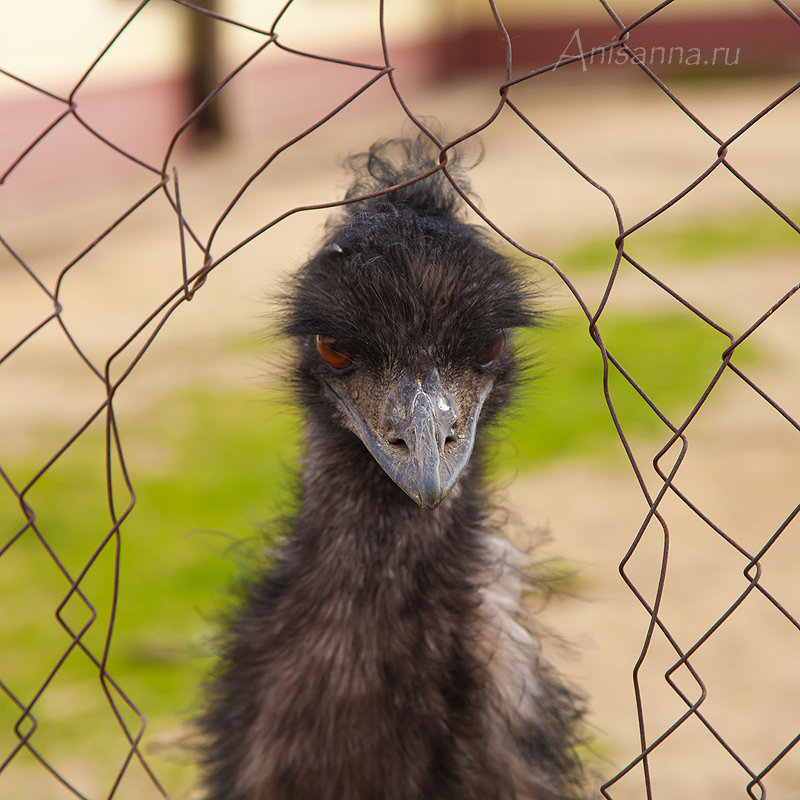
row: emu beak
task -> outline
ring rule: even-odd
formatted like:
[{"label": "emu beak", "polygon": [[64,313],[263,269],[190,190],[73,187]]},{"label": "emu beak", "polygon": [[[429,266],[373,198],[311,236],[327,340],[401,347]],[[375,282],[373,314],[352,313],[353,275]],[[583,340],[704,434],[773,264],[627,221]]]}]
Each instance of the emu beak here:
[{"label": "emu beak", "polygon": [[491,382],[482,390],[471,409],[460,409],[453,395],[442,386],[438,372],[434,368],[421,381],[405,372],[391,391],[383,415],[374,428],[360,413],[337,392],[337,397],[354,426],[354,430],[377,462],[399,487],[421,507],[435,509],[451,490],[467,465],[473,449],[478,418],[484,402],[492,387]]}]

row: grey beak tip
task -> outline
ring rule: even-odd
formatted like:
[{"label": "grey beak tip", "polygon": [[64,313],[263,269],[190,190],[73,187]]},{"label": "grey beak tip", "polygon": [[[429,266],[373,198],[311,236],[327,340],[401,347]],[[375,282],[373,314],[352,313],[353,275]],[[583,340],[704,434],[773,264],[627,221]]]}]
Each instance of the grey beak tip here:
[{"label": "grey beak tip", "polygon": [[415,502],[422,508],[429,510],[434,510],[439,507],[444,499],[445,495],[441,495],[434,497],[414,497]]}]

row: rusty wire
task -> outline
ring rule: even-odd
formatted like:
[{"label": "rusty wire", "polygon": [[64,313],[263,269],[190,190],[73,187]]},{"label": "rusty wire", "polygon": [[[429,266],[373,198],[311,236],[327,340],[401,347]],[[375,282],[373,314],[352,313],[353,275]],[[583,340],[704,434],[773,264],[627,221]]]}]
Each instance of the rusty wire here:
[{"label": "rusty wire", "polygon": [[[19,507],[20,527],[0,542],[0,560],[24,534],[36,537],[69,586],[54,612],[68,643],[33,696],[19,696],[0,678],[0,690],[18,711],[10,732],[15,743],[0,754],[0,784],[3,771],[24,750],[72,796],[86,797],[66,773],[50,763],[37,746],[36,706],[74,650],[89,660],[96,670],[102,691],[128,745],[106,797],[116,795],[133,760],[145,770],[156,794],[168,796],[140,747],[145,728],[145,714],[107,669],[117,603],[123,523],[136,508],[136,492],[127,470],[114,404],[115,397],[172,316],[182,308],[234,254],[288,217],[306,211],[332,208],[345,201],[309,204],[286,209],[222,253],[215,248],[218,230],[248,189],[282,153],[326,124],[379,81],[387,82],[404,115],[440,148],[440,169],[483,222],[522,253],[547,265],[565,284],[586,319],[588,332],[602,361],[602,388],[610,414],[648,511],[618,567],[634,601],[644,609],[650,622],[632,671],[640,751],[599,789],[605,798],[616,798],[618,785],[639,769],[644,797],[656,798],[650,767],[665,743],[690,720],[701,724],[730,757],[733,769],[745,772],[747,796],[766,798],[769,773],[797,746],[800,735],[775,745],[773,758],[765,765],[749,764],[703,712],[709,689],[691,659],[753,593],[759,594],[800,633],[800,624],[783,598],[776,597],[763,580],[762,560],[799,514],[798,504],[773,531],[764,532],[759,550],[751,551],[720,528],[676,481],[689,447],[689,429],[724,375],[733,375],[799,433],[800,423],[733,361],[737,349],[775,313],[782,313],[800,285],[792,286],[763,313],[754,310],[755,322],[742,333],[732,332],[637,261],[627,244],[631,236],[685,198],[715,172],[726,170],[797,233],[798,223],[729,162],[728,153],[740,137],[800,88],[800,82],[789,87],[729,137],[720,136],[682,102],[667,80],[639,58],[631,41],[638,28],[672,3],[667,0],[626,24],[605,0],[599,3],[618,30],[615,40],[520,75],[513,72],[513,42],[493,1],[486,4],[505,48],[505,79],[498,87],[497,107],[482,123],[453,141],[441,141],[423,118],[415,114],[399,86],[381,1],[379,5],[381,63],[360,63],[293,48],[280,39],[281,23],[293,0],[287,2],[268,29],[254,26],[181,0],[172,0],[197,14],[206,14],[222,25],[237,26],[262,39],[174,132],[160,163],[148,163],[104,136],[81,116],[81,92],[89,77],[151,0],[141,0],[67,95],[60,95],[0,68],[0,75],[60,104],[62,108],[1,173],[0,184],[6,183],[30,154],[69,118],[75,121],[101,144],[124,157],[152,179],[152,186],[62,267],[52,288],[0,232],[0,247],[14,269],[23,269],[49,301],[52,311],[0,355],[0,367],[48,327],[57,327],[94,379],[102,385],[104,400],[87,414],[85,421],[28,480],[19,485],[0,464],[0,476]],[[710,165],[685,188],[639,221],[624,220],[613,193],[595,180],[514,101],[514,87],[589,57],[619,50],[708,138],[713,155]],[[617,224],[616,254],[600,304],[592,308],[560,265],[516,241],[465,193],[448,170],[448,151],[484,130],[506,109],[609,203]],[[365,78],[357,90],[292,139],[279,146],[244,182],[205,236],[186,219],[174,153],[205,106],[269,46],[299,58],[327,62],[362,73]],[[174,288],[100,364],[88,355],[62,316],[61,290],[65,277],[145,203],[160,191],[167,199],[177,222],[180,263]],[[729,340],[711,378],[685,420],[671,421],[603,342],[602,320],[623,264],[631,267],[697,318]],[[669,564],[670,527],[660,507],[667,496],[675,496],[745,561],[744,584],[738,597],[696,642],[679,642],[659,613]],[[97,420],[104,420],[108,530],[80,571],[71,573],[49,541],[28,498],[33,487]],[[651,463],[661,482],[655,491],[649,487],[643,468],[617,414],[610,376],[621,375],[671,433]],[[685,705],[685,713],[662,730],[650,731],[646,721],[647,698],[639,677],[657,635],[675,652],[664,679]],[[98,620],[98,612],[81,586],[88,571],[109,548],[114,553],[113,588],[103,646],[99,651],[86,645],[85,634]],[[662,554],[655,592],[637,585],[628,568],[652,524],[661,531]],[[78,627],[70,623],[64,609],[77,601],[86,609],[86,621]],[[674,678],[684,667],[692,677],[696,693],[690,697]],[[800,19],[785,3],[774,1],[788,25],[800,28]]]}]

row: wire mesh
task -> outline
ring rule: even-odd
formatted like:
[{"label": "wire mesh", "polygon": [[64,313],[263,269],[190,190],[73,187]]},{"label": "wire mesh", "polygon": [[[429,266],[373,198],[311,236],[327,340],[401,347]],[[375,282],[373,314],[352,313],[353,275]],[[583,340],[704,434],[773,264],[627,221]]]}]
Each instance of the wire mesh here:
[{"label": "wire mesh", "polygon": [[[797,263],[759,279],[759,265],[736,264],[730,269],[753,270],[753,291],[738,299],[746,325],[737,327],[716,310],[727,283],[742,285],[721,271],[715,293],[696,292],[687,273],[660,272],[658,258],[639,251],[640,233],[656,229],[677,207],[702,208],[704,189],[725,174],[731,192],[745,191],[766,219],[798,234],[798,223],[784,203],[760,187],[766,176],[736,161],[751,132],[791,106],[800,83],[787,78],[785,88],[735,125],[708,122],[682,95],[692,93],[637,44],[637,34],[674,5],[665,1],[626,21],[604,0],[598,3],[616,34],[601,44],[572,38],[556,61],[515,72],[513,33],[493,1],[485,6],[504,51],[505,65],[491,112],[457,139],[441,142],[404,90],[405,68],[393,60],[395,39],[383,1],[375,7],[374,61],[363,62],[297,47],[281,34],[293,3],[287,2],[267,27],[179,0],[186,14],[206,15],[221,27],[238,29],[254,43],[252,48],[170,134],[156,158],[142,156],[135,142],[109,134],[83,110],[87,86],[153,3],[143,0],[128,14],[66,94],[0,68],[2,79],[47,101],[47,117],[2,170],[4,202],[16,203],[17,177],[69,126],[94,142],[99,159],[123,160],[143,188],[127,198],[103,229],[83,236],[73,258],[57,254],[48,264],[17,249],[14,239],[0,230],[3,282],[24,282],[24,309],[3,309],[15,327],[0,356],[0,372],[19,380],[13,363],[24,354],[58,347],[85,390],[73,415],[81,420],[43,462],[22,469],[0,465],[4,496],[15,505],[15,527],[3,534],[0,569],[16,570],[22,541],[35,541],[36,582],[45,588],[61,640],[25,686],[15,685],[0,674],[4,730],[0,734],[0,784],[15,792],[13,769],[22,762],[35,762],[46,779],[38,797],[56,788],[66,797],[168,796],[143,745],[147,710],[112,668],[115,625],[125,598],[120,588],[126,525],[137,510],[136,489],[126,462],[127,444],[117,411],[134,376],[146,370],[144,358],[195,297],[208,292],[237,255],[289,218],[335,207],[339,199],[281,207],[244,232],[230,222],[255,183],[278,167],[280,156],[316,134],[345,111],[384,92],[397,112],[439,145],[442,169],[478,218],[520,252],[553,272],[574,299],[599,357],[602,393],[646,510],[618,564],[630,601],[624,613],[646,623],[631,667],[638,749],[598,789],[606,798],[689,796],[691,783],[680,783],[686,749],[720,766],[731,782],[720,796],[781,796],[799,796],[800,697],[796,693],[760,701],[775,676],[797,662],[800,634],[791,567],[797,505],[796,481],[780,473],[797,467],[799,425],[792,376],[775,385],[773,371],[764,383],[746,353],[756,342],[780,339],[789,351],[796,341]],[[703,164],[677,192],[663,191],[645,215],[627,214],[612,181],[602,180],[548,130],[524,90],[612,59],[644,80],[686,123]],[[614,216],[607,271],[596,299],[569,267],[533,250],[464,192],[447,170],[448,153],[474,137],[489,134],[501,116],[512,115],[528,137],[557,158]],[[223,211],[202,217],[181,164],[181,150],[204,109],[246,78],[249,66],[277,51],[292,61],[347,72],[346,92],[304,128],[280,143],[243,179]],[[719,340],[718,357],[708,364],[708,378],[689,407],[679,415],[665,412],[603,334],[608,311],[623,303],[630,283],[642,286]],[[162,270],[170,289],[135,304],[110,326],[119,337],[94,339],[81,328],[80,303],[67,302],[73,280],[103,270],[123,302],[137,277],[114,275],[113,242],[127,224],[140,217],[168,219],[174,236],[173,262]],[[105,706],[120,742],[109,785],[95,785],[81,774],[86,766],[52,756],[46,723],[65,690],[60,681],[76,664],[99,681],[89,702]],[[39,508],[36,489],[72,457],[99,427],[103,445],[91,454],[104,495],[106,527],[100,536],[92,529],[78,557],[48,530],[55,509]],[[629,435],[618,410],[618,396],[632,390],[659,421],[664,438],[652,454]],[[714,576],[700,570],[694,583],[685,568],[698,541],[714,541],[717,568],[730,579],[716,595]],[[740,441],[739,456],[751,446],[754,463],[693,460],[695,441],[700,452],[727,437]],[[732,670],[740,659],[753,680],[717,691],[726,681],[705,656],[717,647]],[[25,597],[8,597],[4,616],[44,630],[53,620],[25,616]],[[777,439],[747,444],[747,415],[767,417]],[[741,732],[763,714],[769,721],[758,752],[741,743]],[[800,34],[800,19],[787,3],[765,2],[791,33]],[[698,609],[694,627],[671,623],[675,602]],[[673,702],[667,715],[650,713],[651,698],[667,689]],[[768,508],[753,530],[746,508],[764,494]],[[74,752],[86,754],[93,742],[75,719]],[[60,396],[38,397],[42,416],[68,401]],[[744,400],[728,413],[714,399],[733,391]],[[782,703],[794,711],[788,724],[772,721]],[[722,216],[723,236],[735,238],[735,218]],[[777,618],[782,624],[780,642],[763,638]],[[589,118],[579,137],[589,141],[596,134]],[[770,161],[797,167],[787,151]],[[110,297],[93,297],[89,302],[113,308]],[[263,104],[279,115],[272,97]],[[724,705],[742,706],[740,717]],[[780,482],[789,489],[770,492]]]}]

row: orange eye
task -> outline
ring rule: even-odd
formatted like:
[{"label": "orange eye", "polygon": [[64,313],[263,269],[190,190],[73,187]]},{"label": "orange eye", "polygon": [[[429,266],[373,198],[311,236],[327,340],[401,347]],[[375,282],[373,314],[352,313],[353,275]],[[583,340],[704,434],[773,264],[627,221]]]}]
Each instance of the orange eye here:
[{"label": "orange eye", "polygon": [[316,340],[316,346],[319,354],[328,364],[338,370],[342,370],[351,365],[352,359],[349,351],[345,344],[334,337],[330,336],[317,335]]},{"label": "orange eye", "polygon": [[503,329],[497,331],[493,337],[476,353],[476,362],[482,367],[487,367],[499,357],[505,346],[506,339]]}]

